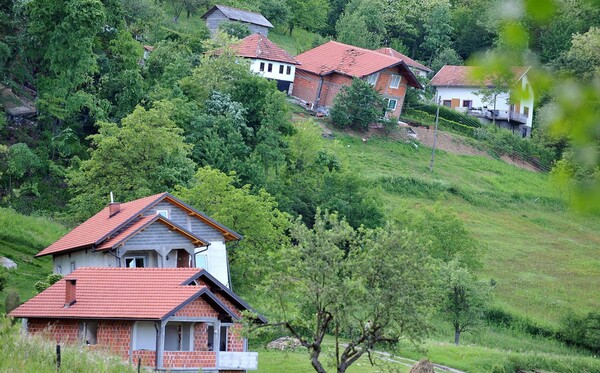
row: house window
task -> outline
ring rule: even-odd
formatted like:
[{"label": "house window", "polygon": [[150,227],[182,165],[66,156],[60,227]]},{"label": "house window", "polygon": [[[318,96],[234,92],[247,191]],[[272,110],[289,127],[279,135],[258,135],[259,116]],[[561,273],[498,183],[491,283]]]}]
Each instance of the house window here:
[{"label": "house window", "polygon": [[145,262],[145,257],[143,256],[132,256],[130,257],[125,257],[125,267],[130,268],[142,268],[146,267]]},{"label": "house window", "polygon": [[523,114],[525,117],[529,117],[529,107],[525,106],[524,106],[523,110]]},{"label": "house window", "polygon": [[193,351],[193,344],[192,340],[193,336],[192,329],[193,323],[168,323],[165,328],[165,334],[164,347],[165,351]]},{"label": "house window", "polygon": [[471,107],[472,109],[472,100],[463,100],[463,104],[462,107],[465,107],[470,109]]},{"label": "house window", "polygon": [[77,262],[73,261],[70,263],[71,271],[71,272],[75,271],[77,267],[76,268],[76,263]]},{"label": "house window", "polygon": [[261,62],[259,67],[259,71],[264,72],[265,68],[265,63],[263,62]]},{"label": "house window", "polygon": [[[228,343],[228,332],[229,326],[225,325],[225,326],[221,325],[220,330],[219,351],[227,351]],[[207,328],[208,351],[214,351],[214,346],[215,332],[214,325],[208,325]]]},{"label": "house window", "polygon": [[370,85],[375,86],[376,83],[378,78],[379,73],[375,73],[368,76],[366,80]]},{"label": "house window", "polygon": [[286,75],[290,75],[291,73],[291,66],[287,66],[286,69]]},{"label": "house window", "polygon": [[169,217],[169,211],[167,210],[156,210],[156,212],[157,214],[162,216],[163,217],[168,219]]},{"label": "house window", "polygon": [[279,74],[283,74],[284,72],[284,65],[280,65],[279,68]]},{"label": "house window", "polygon": [[195,259],[196,257],[195,263],[196,261],[196,268],[200,268],[207,269],[208,267],[208,256],[205,254],[196,254]]},{"label": "house window", "polygon": [[91,321],[79,322],[79,338],[84,344],[89,345],[97,345],[97,333],[98,323]]},{"label": "house window", "polygon": [[270,63],[268,65],[268,72],[272,72],[273,65],[274,64]]},{"label": "house window", "polygon": [[399,75],[392,75],[389,87],[394,89],[398,88],[400,84],[401,78]]},{"label": "house window", "polygon": [[137,321],[134,325],[133,350],[145,350],[156,351],[156,331],[154,322],[146,321]]},{"label": "house window", "polygon": [[451,107],[452,101],[450,100],[443,100],[443,106],[450,107]]},{"label": "house window", "polygon": [[385,99],[386,105],[386,110],[393,111],[397,110],[396,109],[397,104],[397,100],[395,99],[387,99],[387,98]]}]

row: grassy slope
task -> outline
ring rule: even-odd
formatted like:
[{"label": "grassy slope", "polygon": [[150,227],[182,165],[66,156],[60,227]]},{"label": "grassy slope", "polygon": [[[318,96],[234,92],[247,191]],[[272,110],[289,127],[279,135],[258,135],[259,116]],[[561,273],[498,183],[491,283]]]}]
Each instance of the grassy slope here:
[{"label": "grassy slope", "polygon": [[[39,251],[66,233],[66,229],[62,226],[47,219],[35,217],[29,217],[21,215],[9,209],[0,209],[0,256],[5,256],[17,263],[17,270],[10,270],[8,289],[14,289],[18,291],[22,302],[35,295],[34,283],[45,278],[52,270],[50,257],[39,258],[33,258]],[[4,311],[4,298],[3,295],[0,304],[0,311]]]},{"label": "grassy slope", "polygon": [[[547,174],[526,171],[497,160],[474,156],[461,156],[440,151],[436,153],[434,173],[429,172],[428,166],[431,155],[431,149],[385,139],[374,138],[365,143],[361,139],[338,133],[336,143],[322,139],[323,146],[335,148],[337,152],[355,172],[372,181],[375,188],[379,188],[390,214],[400,213],[406,209],[416,209],[433,204],[435,199],[441,199],[443,204],[454,209],[465,222],[469,229],[484,246],[484,267],[480,275],[497,280],[497,296],[499,305],[510,311],[542,323],[555,323],[567,310],[588,311],[600,308],[600,258],[597,251],[600,246],[600,219],[578,215],[564,207],[563,196],[552,184]],[[389,186],[389,177],[411,178],[419,183],[415,186]],[[420,193],[424,189],[428,189],[427,194]]]}]

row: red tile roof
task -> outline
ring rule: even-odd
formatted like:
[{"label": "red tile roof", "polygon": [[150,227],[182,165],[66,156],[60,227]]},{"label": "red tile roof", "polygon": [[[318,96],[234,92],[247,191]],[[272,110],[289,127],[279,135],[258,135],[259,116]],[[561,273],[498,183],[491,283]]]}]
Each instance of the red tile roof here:
[{"label": "red tile roof", "polygon": [[284,50],[271,41],[265,36],[258,33],[255,33],[243,39],[237,44],[232,47],[240,57],[260,59],[282,62],[296,65],[300,63]]},{"label": "red tile roof", "polygon": [[[489,86],[493,83],[489,80],[482,82],[476,78],[477,73],[480,68],[479,66],[462,66],[444,65],[431,80],[431,86],[462,87],[477,87],[482,85],[482,83]],[[512,67],[512,71],[514,75],[515,81],[520,80],[524,74],[528,71],[530,67],[526,66],[524,67]]]},{"label": "red tile roof", "polygon": [[411,67],[428,72],[434,71],[422,64],[399,52],[391,48],[387,47],[388,48],[381,48],[374,51],[376,52],[390,56],[401,60]]},{"label": "red tile roof", "polygon": [[[43,318],[96,318],[119,319],[161,319],[202,290],[206,290],[206,286],[189,286],[183,284],[188,280],[203,270],[196,268],[80,268],[70,274],[10,313],[12,317]],[[66,280],[76,279],[76,303],[65,309],[65,289]]]},{"label": "red tile roof", "polygon": [[321,76],[333,73],[338,73],[355,77],[362,78],[385,69],[398,66],[412,87],[422,88],[413,73],[409,70],[404,62],[396,58],[370,50],[334,41],[330,41],[296,56],[296,58],[301,64],[298,69],[310,72]]},{"label": "red tile roof", "polygon": [[109,216],[109,208],[108,206],[95,215],[72,230],[64,236],[37,254],[36,257],[53,254],[71,251],[81,248],[88,247],[96,248],[106,240],[112,237],[111,241],[117,239],[121,239],[125,228],[129,229],[128,225],[143,216],[144,211],[165,199],[181,208],[187,210],[189,214],[198,218],[221,232],[226,240],[241,239],[240,235],[180,201],[166,192],[125,203],[120,204],[120,211],[112,216]]}]

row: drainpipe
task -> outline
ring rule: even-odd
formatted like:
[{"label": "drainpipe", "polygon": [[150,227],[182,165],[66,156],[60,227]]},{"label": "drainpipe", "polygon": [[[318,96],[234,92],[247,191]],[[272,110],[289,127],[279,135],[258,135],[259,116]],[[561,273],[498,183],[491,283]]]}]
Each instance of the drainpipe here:
[{"label": "drainpipe", "polygon": [[109,254],[116,258],[117,267],[121,267],[121,258],[112,252],[113,250],[116,251],[115,249],[112,249],[108,251]]}]

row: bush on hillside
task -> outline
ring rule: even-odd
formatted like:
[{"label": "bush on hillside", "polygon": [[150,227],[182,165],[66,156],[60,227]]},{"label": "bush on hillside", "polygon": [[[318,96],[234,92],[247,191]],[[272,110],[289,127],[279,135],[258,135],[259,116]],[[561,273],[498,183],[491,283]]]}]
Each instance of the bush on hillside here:
[{"label": "bush on hillside", "polygon": [[367,82],[361,79],[354,78],[350,86],[344,86],[334,100],[334,104],[330,112],[332,121],[335,126],[342,129],[348,128],[359,131],[367,131],[369,124],[376,122],[384,111],[384,101],[383,96],[379,93]]},{"label": "bush on hillside", "polygon": [[595,353],[600,353],[600,312],[589,312],[587,315],[581,316],[574,314],[569,314],[561,320],[561,328],[558,334],[558,338],[570,344],[585,348]]},{"label": "bush on hillside", "polygon": [[5,313],[7,314],[18,307],[21,304],[19,295],[18,294],[15,290],[9,290],[5,299]]}]

